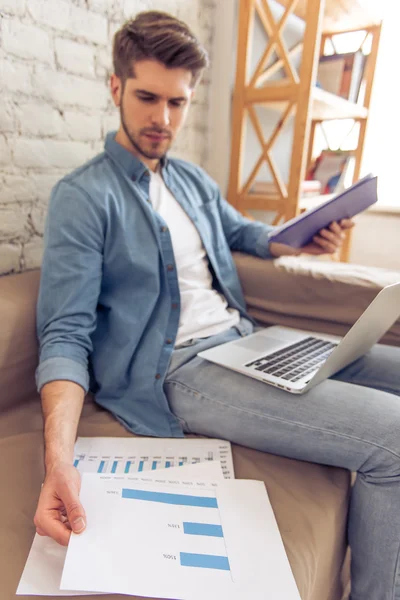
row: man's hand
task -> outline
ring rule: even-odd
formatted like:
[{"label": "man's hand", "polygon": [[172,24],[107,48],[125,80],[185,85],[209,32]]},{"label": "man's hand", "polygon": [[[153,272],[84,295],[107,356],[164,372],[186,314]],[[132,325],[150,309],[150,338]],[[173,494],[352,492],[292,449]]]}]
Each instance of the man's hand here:
[{"label": "man's hand", "polygon": [[314,236],[313,241],[300,249],[293,248],[287,245],[275,242],[271,242],[269,246],[271,254],[275,257],[294,255],[298,255],[304,253],[312,255],[333,254],[337,252],[342,246],[346,230],[350,229],[354,226],[354,222],[349,219],[343,219],[340,223],[334,222],[330,224],[329,228],[320,230],[318,234]]},{"label": "man's hand", "polygon": [[63,546],[68,545],[72,529],[76,533],[80,533],[85,529],[86,523],[85,513],[79,499],[81,480],[78,470],[70,464],[62,463],[48,470],[42,488],[34,521],[37,533],[43,536],[49,536]]}]

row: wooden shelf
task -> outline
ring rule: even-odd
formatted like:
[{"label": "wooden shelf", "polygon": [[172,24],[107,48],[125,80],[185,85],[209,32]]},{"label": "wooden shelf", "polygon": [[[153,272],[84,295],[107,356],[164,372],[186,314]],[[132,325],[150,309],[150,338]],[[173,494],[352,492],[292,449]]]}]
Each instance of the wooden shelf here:
[{"label": "wooden shelf", "polygon": [[[232,149],[228,199],[237,209],[245,213],[250,209],[275,210],[274,225],[298,215],[302,210],[315,207],[328,200],[330,195],[302,197],[302,182],[313,161],[314,140],[319,127],[326,121],[352,119],[356,121],[357,146],[354,152],[355,161],[353,183],[359,179],[381,31],[381,21],[377,13],[373,14],[363,6],[367,0],[277,0],[283,7],[281,19],[277,20],[272,10],[272,0],[239,0],[236,84],[233,99]],[[371,43],[363,80],[363,104],[351,102],[316,86],[317,64],[327,39],[337,34],[366,30],[360,41],[370,38]],[[278,161],[273,152],[275,143],[291,118],[293,133],[291,141],[290,170],[288,176],[283,175],[283,149],[286,143],[282,138],[282,161]],[[292,49],[286,48],[282,34],[292,13],[306,21],[302,38]],[[250,157],[253,166],[244,180],[243,173],[244,154],[247,150],[246,124],[251,124],[262,150],[261,154],[253,150]],[[260,43],[254,25],[256,19],[265,31],[265,47],[253,72],[248,69],[253,46]],[[251,193],[263,164],[267,165],[273,189]],[[278,120],[256,109],[260,106],[279,112]],[[348,260],[350,231],[341,253],[342,260]],[[301,67],[298,73],[292,58],[301,51]],[[277,80],[270,77],[282,69],[285,76]],[[261,126],[269,118],[268,131]],[[275,63],[272,56],[275,50],[276,56]]]},{"label": "wooden shelf", "polygon": [[[271,191],[267,191],[263,193],[256,193],[250,192],[245,196],[246,208],[253,209],[270,210],[277,207],[276,206],[281,200],[280,195],[274,190],[274,186],[271,182]],[[300,197],[299,206],[300,210],[302,211],[316,208],[322,204],[335,197],[335,194],[318,194],[320,195],[308,196],[304,196]]]},{"label": "wooden shelf", "polygon": [[315,86],[312,93],[312,119],[316,121],[353,118],[360,119],[366,119],[368,115],[368,109],[363,106],[356,104],[329,92]]},{"label": "wooden shelf", "polygon": [[[315,86],[312,92],[312,101],[311,118],[316,121],[353,118],[358,119],[366,119],[368,115],[368,109]],[[296,96],[296,85],[283,80],[258,88],[245,88],[245,100],[246,104],[254,104],[263,105],[281,111],[285,109],[288,101],[292,101]]]},{"label": "wooden shelf", "polygon": [[[338,31],[353,30],[365,28],[380,24],[381,19],[376,15],[366,9],[359,0],[326,0],[324,13],[322,30],[329,33]],[[298,17],[304,19],[306,14],[307,0],[299,0],[296,8],[294,12]],[[278,0],[280,4],[286,7],[290,4],[291,0]]]}]

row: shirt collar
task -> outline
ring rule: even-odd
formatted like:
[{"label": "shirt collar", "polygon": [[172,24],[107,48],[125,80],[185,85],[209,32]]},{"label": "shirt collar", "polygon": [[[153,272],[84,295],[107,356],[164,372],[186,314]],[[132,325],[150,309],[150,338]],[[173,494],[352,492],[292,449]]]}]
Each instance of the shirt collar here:
[{"label": "shirt collar", "polygon": [[[112,159],[122,167],[122,168],[132,180],[139,180],[146,172],[149,173],[148,167],[139,159],[121,145],[115,140],[116,131],[107,133],[104,147],[106,153],[110,155]],[[161,164],[161,172],[167,167],[169,162],[167,158],[163,157],[160,162]]]}]

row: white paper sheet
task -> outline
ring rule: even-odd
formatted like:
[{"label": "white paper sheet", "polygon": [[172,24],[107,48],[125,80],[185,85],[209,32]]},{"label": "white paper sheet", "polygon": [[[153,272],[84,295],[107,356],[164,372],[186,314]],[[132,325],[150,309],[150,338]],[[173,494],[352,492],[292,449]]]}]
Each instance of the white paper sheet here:
[{"label": "white paper sheet", "polygon": [[242,600],[247,597],[256,600],[301,600],[298,592],[263,482],[240,480],[225,480],[218,482],[180,481],[166,477],[149,483],[131,480],[129,484],[103,475],[83,474],[81,496],[87,509],[89,525],[83,534],[71,536],[61,583],[61,589],[75,589],[185,600]]},{"label": "white paper sheet", "polygon": [[[67,549],[48,537],[40,536],[36,534],[17,590],[17,595],[69,596],[84,595],[92,595],[89,592],[59,590]],[[209,480],[217,480],[224,479],[220,462],[214,461],[168,469],[168,477],[180,477]],[[161,471],[144,473],[140,480],[148,481],[159,478],[167,470]],[[129,482],[132,476],[126,475],[113,475],[117,479]]]},{"label": "white paper sheet", "polygon": [[155,470],[214,460],[220,461],[226,478],[234,478],[234,473],[231,446],[229,442],[223,440],[194,438],[195,439],[181,439],[137,438],[129,437],[119,438],[95,437],[89,438],[79,437],[75,445],[75,452],[74,465],[82,472],[99,472],[104,473],[127,474],[150,470]]}]

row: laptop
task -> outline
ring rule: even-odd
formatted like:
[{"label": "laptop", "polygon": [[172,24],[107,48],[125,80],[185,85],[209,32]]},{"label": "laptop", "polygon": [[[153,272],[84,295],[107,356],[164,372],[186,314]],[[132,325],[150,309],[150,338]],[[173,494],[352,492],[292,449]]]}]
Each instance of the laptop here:
[{"label": "laptop", "polygon": [[272,326],[243,338],[214,347],[198,354],[202,358],[261,381],[295,394],[302,394],[339,371],[365,354],[390,328],[400,316],[400,282],[383,288],[343,339],[337,336],[304,331],[280,326]]}]

